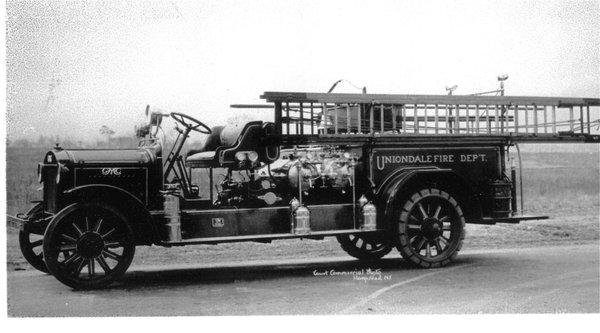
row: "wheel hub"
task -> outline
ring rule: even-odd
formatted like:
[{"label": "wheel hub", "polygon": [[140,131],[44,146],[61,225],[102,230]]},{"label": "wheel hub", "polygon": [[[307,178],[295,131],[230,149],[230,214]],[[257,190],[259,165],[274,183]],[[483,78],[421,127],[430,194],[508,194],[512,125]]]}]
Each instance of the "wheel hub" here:
[{"label": "wheel hub", "polygon": [[422,230],[423,234],[427,239],[432,240],[442,235],[443,229],[443,223],[438,220],[439,219],[429,217],[429,218],[424,219],[422,225]]},{"label": "wheel hub", "polygon": [[83,257],[89,259],[95,258],[99,256],[104,248],[104,242],[100,234],[92,232],[86,232],[78,239],[77,244],[77,252]]}]

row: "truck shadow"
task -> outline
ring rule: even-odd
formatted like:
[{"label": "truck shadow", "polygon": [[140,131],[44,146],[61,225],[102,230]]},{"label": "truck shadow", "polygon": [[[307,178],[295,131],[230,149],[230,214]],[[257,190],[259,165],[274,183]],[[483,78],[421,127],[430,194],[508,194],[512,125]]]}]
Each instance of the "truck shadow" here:
[{"label": "truck shadow", "polygon": [[[132,269],[121,278],[117,284],[112,285],[109,289],[123,289],[130,290],[137,289],[158,288],[166,286],[172,287],[193,285],[226,284],[264,280],[273,280],[289,278],[321,278],[326,274],[333,278],[337,278],[331,275],[332,270],[340,275],[350,275],[357,271],[380,270],[382,274],[405,273],[411,271],[419,271],[426,272],[426,269],[416,268],[400,258],[391,258],[370,262],[355,260],[325,261],[308,261],[299,263],[293,262],[262,263],[242,265],[202,267],[171,268],[146,270],[145,271]],[[464,257],[456,260],[450,267],[470,264],[477,260],[471,257]]]}]

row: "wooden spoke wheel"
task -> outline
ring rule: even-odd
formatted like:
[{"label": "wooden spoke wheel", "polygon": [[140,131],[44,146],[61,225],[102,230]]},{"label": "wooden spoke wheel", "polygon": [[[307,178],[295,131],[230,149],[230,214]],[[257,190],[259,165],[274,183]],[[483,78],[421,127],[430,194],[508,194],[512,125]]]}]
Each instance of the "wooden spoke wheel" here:
[{"label": "wooden spoke wheel", "polygon": [[[23,256],[30,265],[42,272],[49,273],[44,261],[43,250],[43,235],[29,232],[24,230],[19,230],[19,245]],[[31,219],[41,218],[43,213],[43,207],[41,203],[38,203],[25,214]]]},{"label": "wooden spoke wheel", "polygon": [[392,248],[390,241],[381,235],[369,234],[350,234],[346,235],[338,235],[337,239],[343,250],[353,257],[363,260],[377,260],[388,254]]},{"label": "wooden spoke wheel", "polygon": [[464,237],[464,226],[465,222],[461,208],[455,199],[446,192],[431,188],[417,192],[404,202],[399,216],[399,241],[397,247],[404,259],[417,266],[426,268],[443,266],[455,259],[462,245]]},{"label": "wooden spoke wheel", "polygon": [[124,216],[118,211],[112,207],[104,204],[85,204],[77,203],[69,206],[60,211],[49,225],[45,233],[43,249],[48,270],[61,282],[75,289],[92,289],[107,286],[124,274],[133,259],[135,248],[132,232]]}]

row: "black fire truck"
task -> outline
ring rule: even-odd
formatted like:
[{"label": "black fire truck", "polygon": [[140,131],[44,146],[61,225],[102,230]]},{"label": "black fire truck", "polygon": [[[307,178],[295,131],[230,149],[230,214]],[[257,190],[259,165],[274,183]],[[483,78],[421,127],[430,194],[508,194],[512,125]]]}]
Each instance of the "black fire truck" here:
[{"label": "black fire truck", "polygon": [[[281,92],[266,92],[261,96],[274,113],[273,122],[254,121],[238,126],[209,126],[185,114],[146,111],[149,121],[135,130],[141,142],[137,148],[121,150],[86,150],[55,148],[46,153],[38,167],[39,180],[43,185],[43,198],[26,213],[10,218],[20,226],[20,244],[24,257],[37,269],[51,274],[66,285],[80,290],[107,286],[124,274],[133,259],[135,248],[142,245],[175,246],[249,241],[260,242],[294,238],[319,239],[334,235],[347,253],[361,260],[377,260],[396,248],[407,262],[423,268],[446,266],[457,256],[465,236],[465,223],[483,224],[512,223],[546,216],[524,216],[518,202],[522,181],[518,174],[520,160],[518,144],[522,142],[600,142],[598,120],[600,99],[494,96],[401,95]],[[175,122],[178,135],[171,149],[164,149],[159,130],[167,116]],[[182,149],[191,135],[206,135],[203,145]]]}]

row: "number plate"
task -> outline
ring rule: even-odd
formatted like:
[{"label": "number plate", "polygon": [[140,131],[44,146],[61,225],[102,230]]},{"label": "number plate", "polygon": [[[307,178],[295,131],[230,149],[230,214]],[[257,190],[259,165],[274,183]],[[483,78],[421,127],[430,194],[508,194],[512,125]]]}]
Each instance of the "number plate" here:
[{"label": "number plate", "polygon": [[220,228],[224,226],[224,218],[212,218],[212,227],[216,228]]}]

